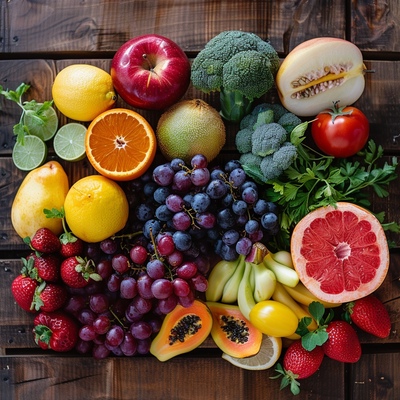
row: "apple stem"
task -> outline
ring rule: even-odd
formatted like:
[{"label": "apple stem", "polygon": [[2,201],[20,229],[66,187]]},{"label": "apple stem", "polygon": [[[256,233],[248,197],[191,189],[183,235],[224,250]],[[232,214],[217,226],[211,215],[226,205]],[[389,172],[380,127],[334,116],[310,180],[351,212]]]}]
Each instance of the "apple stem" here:
[{"label": "apple stem", "polygon": [[143,54],[142,57],[145,61],[146,60],[147,63],[149,67],[149,70],[153,71],[153,66],[149,60],[147,56],[147,54]]}]

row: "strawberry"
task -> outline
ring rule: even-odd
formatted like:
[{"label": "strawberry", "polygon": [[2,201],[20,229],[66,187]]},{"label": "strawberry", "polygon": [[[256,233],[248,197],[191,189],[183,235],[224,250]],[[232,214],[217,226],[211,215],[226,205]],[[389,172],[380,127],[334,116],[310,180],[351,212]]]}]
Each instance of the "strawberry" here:
[{"label": "strawberry", "polygon": [[278,363],[276,370],[280,374],[274,377],[275,378],[282,376],[281,389],[289,385],[292,393],[296,396],[300,391],[299,387],[300,385],[296,379],[304,379],[314,374],[319,369],[324,357],[324,351],[319,345],[310,351],[306,350],[303,346],[301,340],[296,340],[290,344],[290,345],[287,349],[283,359],[283,367]]},{"label": "strawberry", "polygon": [[67,291],[65,287],[61,285],[52,283],[48,283],[44,281],[36,288],[31,307],[33,309],[36,311],[43,311],[50,312],[55,311],[61,308],[65,303],[67,299]]},{"label": "strawberry", "polygon": [[[30,246],[38,252],[43,253],[54,253],[59,251],[61,247],[61,243],[59,239],[50,229],[46,228],[39,228],[30,240]],[[28,241],[30,238],[25,239]]]},{"label": "strawberry", "polygon": [[78,327],[76,322],[71,317],[60,311],[50,313],[46,312],[41,312],[35,317],[33,330],[35,342],[43,349],[50,349],[59,352],[64,352],[72,350],[75,346],[78,340]]},{"label": "strawberry", "polygon": [[391,327],[391,322],[389,313],[385,306],[378,298],[373,295],[368,296],[346,304],[346,319],[351,321],[358,327],[364,331],[380,338],[386,338],[390,335]]},{"label": "strawberry", "polygon": [[61,243],[61,247],[60,252],[61,256],[65,258],[77,256],[81,256],[83,252],[84,248],[84,242],[80,239],[73,236],[65,240],[62,239],[63,235],[60,238]]},{"label": "strawberry", "polygon": [[29,276],[23,274],[19,274],[13,281],[11,286],[11,290],[14,298],[17,304],[25,311],[34,312],[31,306],[36,289],[38,286],[38,282],[34,279]]},{"label": "strawberry", "polygon": [[336,320],[330,322],[327,327],[326,330],[328,337],[327,341],[322,346],[325,353],[329,358],[342,362],[349,363],[355,363],[360,359],[362,351],[359,339],[355,330],[349,323],[345,321]]},{"label": "strawberry", "polygon": [[56,254],[52,253],[38,255],[33,253],[28,256],[28,259],[31,258],[34,260],[34,265],[33,265],[36,270],[36,275],[38,280],[44,280],[48,282],[57,282],[60,278],[60,270],[61,260]]},{"label": "strawberry", "polygon": [[72,288],[83,288],[88,284],[90,279],[97,281],[101,280],[100,275],[96,273],[95,268],[94,262],[85,258],[79,257],[69,257],[61,262],[61,278],[65,284]]}]

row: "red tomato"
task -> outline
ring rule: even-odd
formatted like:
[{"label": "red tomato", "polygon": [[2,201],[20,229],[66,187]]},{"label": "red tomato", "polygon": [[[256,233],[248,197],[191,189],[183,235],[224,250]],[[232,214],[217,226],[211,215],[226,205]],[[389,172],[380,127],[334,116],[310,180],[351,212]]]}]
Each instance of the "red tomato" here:
[{"label": "red tomato", "polygon": [[349,157],[354,155],[364,147],[368,140],[369,134],[369,122],[366,116],[358,109],[351,106],[339,108],[337,102],[332,109],[324,111],[318,114],[316,118],[311,125],[311,130],[312,136],[318,148],[326,154],[336,157]]}]

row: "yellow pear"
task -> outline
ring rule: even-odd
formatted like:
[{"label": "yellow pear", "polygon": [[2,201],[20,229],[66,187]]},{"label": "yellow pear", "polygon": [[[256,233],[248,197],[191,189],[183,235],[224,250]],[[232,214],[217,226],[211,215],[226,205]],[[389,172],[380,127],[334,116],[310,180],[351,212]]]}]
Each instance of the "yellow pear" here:
[{"label": "yellow pear", "polygon": [[63,231],[62,224],[62,220],[58,218],[47,218],[43,210],[55,208],[59,210],[63,207],[65,198],[69,189],[69,185],[68,178],[61,164],[55,161],[50,161],[28,173],[21,184],[15,196],[11,209],[11,219],[14,229],[21,238],[32,237],[39,228],[46,227],[50,229],[54,234],[58,235]]}]

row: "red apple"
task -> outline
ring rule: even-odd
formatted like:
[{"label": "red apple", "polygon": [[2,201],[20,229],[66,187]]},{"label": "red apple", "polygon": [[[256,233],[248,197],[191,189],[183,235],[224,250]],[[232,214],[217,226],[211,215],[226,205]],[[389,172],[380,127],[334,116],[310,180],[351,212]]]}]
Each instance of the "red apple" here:
[{"label": "red apple", "polygon": [[111,75],[115,89],[121,98],[130,105],[137,108],[159,110],[168,108],[182,98],[190,84],[190,63],[184,51],[173,41],[165,37],[154,34],[148,34],[133,38],[121,46],[114,56],[111,65]]}]

